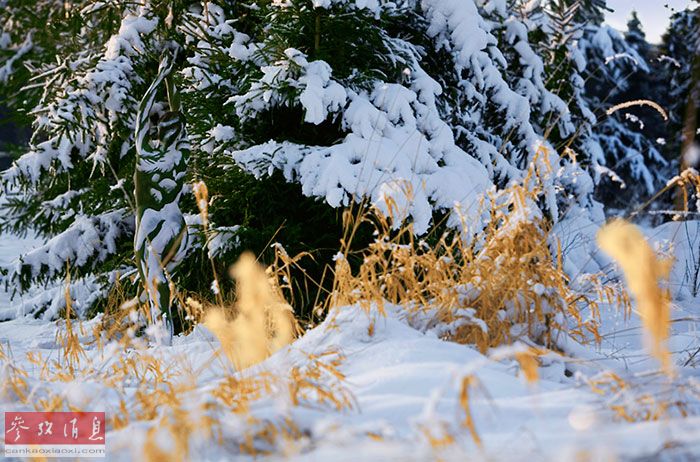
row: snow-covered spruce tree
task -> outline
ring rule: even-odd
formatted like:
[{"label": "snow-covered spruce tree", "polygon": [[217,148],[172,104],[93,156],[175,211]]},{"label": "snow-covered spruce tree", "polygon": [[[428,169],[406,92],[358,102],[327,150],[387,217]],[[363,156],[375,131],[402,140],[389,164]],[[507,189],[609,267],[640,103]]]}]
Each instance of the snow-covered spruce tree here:
[{"label": "snow-covered spruce tree", "polygon": [[[646,62],[648,69],[648,73],[638,67],[626,81],[626,90],[619,92],[617,96],[620,102],[636,100],[642,98],[657,102],[663,108],[668,108],[668,99],[667,90],[668,82],[664,80],[664,64],[659,55],[659,46],[650,44],[646,39],[646,35],[638,18],[636,12],[633,11],[627,23],[627,29],[624,34],[625,40]],[[647,106],[629,107],[625,112],[625,118],[636,123],[640,130],[648,139],[653,140],[657,143],[657,150],[663,154],[662,144],[667,135],[668,123],[661,123],[662,119],[657,111]]]},{"label": "snow-covered spruce tree", "polygon": [[[592,0],[545,1],[544,14],[530,15],[537,26],[537,43],[545,60],[548,89],[565,101],[569,110],[568,117],[560,120],[576,127],[573,134],[559,126],[551,124],[549,138],[561,150],[572,148],[569,152],[587,167],[599,185],[597,197],[605,202],[623,195],[626,202],[644,197],[656,190],[664,176],[661,169],[665,162],[648,136],[621,114],[607,115],[606,110],[621,101],[620,96],[626,88],[630,75],[635,72],[648,72],[646,61],[623,39],[621,34],[602,23],[605,1]],[[628,185],[627,194],[620,195],[620,185]],[[618,194],[604,194],[612,189]]]},{"label": "snow-covered spruce tree", "polygon": [[697,138],[698,120],[700,120],[700,6],[676,12],[672,17],[668,30],[664,35],[661,50],[661,59],[665,66],[663,73],[668,96],[669,128],[669,136],[665,148],[667,158],[672,159],[675,173],[688,167],[700,167],[700,162],[692,156],[685,156],[683,152],[694,152],[689,149]]},{"label": "snow-covered spruce tree", "polygon": [[[155,2],[141,4],[87,1],[66,10],[77,23],[76,48],[57,48],[55,62],[33,64],[34,86],[42,91],[35,112],[35,134],[29,151],[4,177],[6,188],[16,188],[5,209],[4,228],[18,230],[33,224],[50,242],[24,256],[19,265],[9,269],[6,282],[60,281],[65,275],[67,261],[93,295],[80,300],[82,310],[102,295],[116,274],[136,274],[132,244],[134,235],[133,180],[138,103],[155,78],[162,49],[176,42],[182,51],[173,68],[174,83],[180,90],[191,154],[187,181],[205,180],[209,188],[211,229],[208,251],[226,264],[244,247],[261,251],[272,241],[316,247],[324,240],[333,248],[339,236],[337,213],[332,210],[366,199],[387,213],[392,206],[395,223],[409,219],[418,235],[427,232],[437,214],[448,214],[447,222],[471,235],[483,227],[481,195],[485,191],[523,178],[530,163],[536,162],[543,189],[537,205],[555,221],[572,204],[591,204],[592,180],[580,166],[594,163],[572,155],[560,155],[577,133],[579,118],[591,120],[586,106],[572,109],[571,94],[557,95],[567,84],[582,89],[582,78],[561,72],[561,64],[579,68],[582,60],[570,57],[575,43],[564,40],[564,47],[552,53],[538,45],[538,34],[552,34],[541,11],[523,12],[521,1],[430,0],[398,2],[356,1],[221,2]],[[204,292],[212,281],[196,239],[190,239],[187,258],[172,277],[179,287]],[[62,294],[52,299],[45,316],[55,316],[61,306]],[[167,109],[163,95],[153,107],[154,121]],[[99,34],[92,31],[108,16],[115,22]],[[183,210],[197,216],[193,202],[184,201]]]},{"label": "snow-covered spruce tree", "polygon": [[[266,4],[253,12],[235,13],[220,10],[200,20],[199,48],[188,72],[196,97],[218,102],[224,109],[198,117],[210,123],[199,130],[199,144],[234,161],[239,167],[260,177],[280,170],[288,180],[301,182],[305,194],[324,197],[331,206],[346,205],[354,198],[367,197],[380,204],[384,194],[410,187],[413,197],[403,210],[420,234],[431,223],[432,209],[450,210],[457,201],[467,216],[472,216],[477,202],[473,192],[493,181],[501,185],[520,176],[525,166],[534,158],[537,144],[543,139],[528,100],[545,99],[551,94],[537,81],[542,70],[536,56],[509,77],[501,45],[509,47],[526,34],[521,28],[499,37],[492,32],[495,22],[484,19],[488,12],[508,18],[513,13],[504,2],[439,1],[384,3],[333,2],[317,5],[303,1]],[[542,207],[556,217],[558,213],[556,190],[576,168],[567,158],[568,167],[551,175]],[[261,130],[260,120],[296,121],[293,131]],[[253,28],[241,19],[225,22],[225,17],[248,17],[261,14],[266,19]],[[319,126],[325,127],[330,139],[302,138]],[[545,161],[557,166],[561,160],[553,148]],[[578,185],[581,198],[589,192],[582,179]],[[484,182],[483,169],[472,163],[477,158],[489,174]],[[535,83],[532,88],[517,83],[530,79]],[[337,30],[349,31],[342,39],[333,33]],[[372,73],[356,71],[376,64]]]},{"label": "snow-covered spruce tree", "polygon": [[[353,199],[367,198],[381,204],[386,193],[397,198],[405,218],[411,216],[417,233],[425,233],[432,219],[432,203],[449,210],[455,202],[463,202],[464,212],[473,216],[478,206],[478,192],[490,186],[485,167],[456,146],[449,126],[441,119],[436,94],[441,89],[419,64],[421,50],[412,42],[391,35],[391,30],[424,40],[420,19],[410,7],[391,4],[342,2],[315,5],[306,1],[266,3],[246,14],[210,7],[206,16],[199,18],[199,29],[206,31],[186,73],[191,78],[194,97],[221,102],[220,111],[201,114],[201,119],[209,122],[199,130],[199,144],[216,154],[220,153],[259,178],[280,170],[287,181],[298,181],[306,195],[323,197],[330,206],[348,206]],[[410,189],[411,201],[397,196]],[[217,214],[216,202],[212,204],[212,213]],[[225,22],[228,17],[245,19]]]},{"label": "snow-covered spruce tree", "polygon": [[[181,41],[169,23],[182,15],[186,4],[182,2],[151,2],[143,5],[125,1],[28,2],[7,0],[0,14],[10,29],[4,48],[17,52],[3,64],[20,90],[17,102],[26,97],[35,106],[31,108],[33,135],[28,151],[2,176],[5,192],[0,228],[4,231],[23,232],[30,228],[48,240],[46,244],[29,252],[5,271],[4,283],[26,290],[33,283],[51,284],[65,279],[67,270],[73,275],[71,288],[80,313],[102,298],[114,277],[134,271],[133,244],[134,220],[134,135],[138,101],[155,77],[161,52],[166,44]],[[46,318],[55,317],[66,302],[60,290],[46,291],[18,308],[27,311],[41,310]],[[56,36],[46,36],[42,30],[47,27],[58,30]],[[154,107],[153,116],[157,118],[164,108],[160,102]],[[23,51],[12,43],[27,43],[29,48]],[[18,26],[15,17],[25,21]],[[31,81],[24,75],[28,70]]]},{"label": "snow-covered spruce tree", "polygon": [[585,60],[579,47],[579,43],[585,18],[581,13],[581,1],[552,1],[550,2],[524,2],[520,10],[529,25],[531,41],[535,48],[537,55],[543,58],[546,89],[566,103],[566,111],[553,117],[548,117],[543,121],[548,139],[559,150],[575,156],[578,161],[589,168],[598,162],[597,151],[588,149],[583,143],[590,135],[596,120],[584,97],[585,93]]},{"label": "snow-covered spruce tree", "polygon": [[627,23],[627,29],[624,33],[625,41],[641,56],[647,58],[649,57],[652,47],[648,42],[640,20],[636,11],[633,10]]},{"label": "snow-covered spruce tree", "polygon": [[[38,101],[41,95],[41,87],[37,86],[31,89],[24,88],[32,74],[31,68],[25,66],[34,63],[45,63],[54,61],[59,47],[66,49],[75,49],[79,44],[74,40],[79,30],[79,25],[73,18],[71,11],[72,2],[59,2],[55,0],[1,0],[0,5],[0,101],[12,108],[14,117],[24,117],[25,122],[30,123],[31,119],[28,113]],[[96,29],[94,33],[98,34],[104,29]]]},{"label": "snow-covered spruce tree", "polygon": [[513,1],[508,4],[496,2],[485,2],[482,13],[488,20],[493,34],[498,37],[499,45],[507,64],[504,73],[506,80],[518,93],[527,98],[531,109],[531,121],[537,133],[542,135],[559,150],[567,146],[576,135],[579,127],[590,127],[593,119],[584,105],[579,105],[575,96],[580,94],[583,87],[577,84],[578,61],[574,58],[576,50],[567,37],[577,30],[567,22],[572,21],[567,8],[562,10],[545,8],[542,2]]},{"label": "snow-covered spruce tree", "polygon": [[[624,38],[621,33],[605,25],[586,27],[581,45],[587,64],[586,100],[590,106],[596,108],[599,121],[590,138],[591,145],[599,145],[604,162],[600,162],[598,171],[602,180],[598,193],[599,198],[608,204],[623,208],[647,199],[665,184],[669,174],[666,161],[658,150],[653,133],[633,110],[622,110],[608,115],[607,110],[615,105],[635,100],[650,99],[654,95],[634,92],[644,90],[643,86],[631,88],[632,83],[643,79],[651,72],[646,58],[638,53]],[[662,125],[666,122],[660,113],[649,107],[636,110],[652,119],[655,124]]]}]

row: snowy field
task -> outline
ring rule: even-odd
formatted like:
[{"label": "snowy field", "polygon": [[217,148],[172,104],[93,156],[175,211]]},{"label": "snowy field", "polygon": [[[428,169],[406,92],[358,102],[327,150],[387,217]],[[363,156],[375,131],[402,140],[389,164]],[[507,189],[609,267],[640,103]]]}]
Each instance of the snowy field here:
[{"label": "snowy field", "polygon": [[[687,281],[688,267],[698,247],[691,238],[700,228],[696,222],[688,225],[671,224],[648,232],[662,248],[675,241],[673,333],[670,343],[677,377],[670,379],[656,373],[657,365],[645,352],[637,314],[628,319],[615,307],[602,305],[602,342],[600,348],[571,345],[571,356],[549,354],[541,359],[538,382],[528,384],[518,362],[512,358],[517,346],[490,352],[487,357],[469,347],[441,340],[432,333],[411,329],[398,308],[390,309],[386,317],[349,306],[333,312],[324,322],[258,366],[235,375],[227,361],[217,354],[217,340],[201,326],[189,335],[176,338],[173,345],[121,351],[115,348],[86,346],[85,354],[95,380],[57,382],[49,385],[39,379],[45,371],[27,359],[27,352],[49,361],[59,358],[56,324],[24,317],[0,324],[0,340],[11,358],[10,364],[28,372],[29,391],[39,399],[54,395],[82,409],[118,414],[120,396],[136,402],[143,385],[128,379],[115,388],[106,387],[97,377],[125,357],[139,355],[156,357],[173,376],[169,386],[182,390],[180,405],[195,416],[223,385],[222,377],[285,377],[293,367],[303,370],[313,364],[312,357],[337,358],[342,377],[322,373],[316,378],[318,385],[347,400],[348,406],[339,411],[312,398],[295,405],[284,381],[275,383],[250,405],[249,414],[217,409],[209,416],[219,421],[219,445],[197,425],[187,435],[191,460],[231,460],[247,431],[264,422],[293,421],[299,431],[294,438],[279,438],[267,448],[270,460],[360,461],[477,460],[567,461],[572,460],[697,460],[700,454],[700,386],[698,374],[700,339],[697,333],[700,299],[691,296]],[[149,437],[163,447],[174,447],[170,432],[143,421],[135,421],[106,435],[109,460],[143,460]],[[684,418],[673,406],[658,421],[625,421],[620,408],[633,417],[645,392],[662,402],[682,401],[689,416]],[[463,424],[466,415],[460,403],[460,384],[470,376],[469,407],[480,446]],[[0,241],[4,259],[11,258],[20,247],[32,244],[3,237]],[[590,234],[573,236],[570,257],[590,245]],[[615,390],[605,378],[612,372],[627,386]],[[10,365],[3,369],[3,380],[10,380]],[[2,308],[16,304],[3,297]],[[12,402],[4,402],[2,409],[15,409]],[[158,415],[168,415],[168,406],[164,406]],[[83,325],[87,333],[94,320]],[[241,461],[254,458],[241,454]],[[80,339],[87,344],[89,333]]]}]

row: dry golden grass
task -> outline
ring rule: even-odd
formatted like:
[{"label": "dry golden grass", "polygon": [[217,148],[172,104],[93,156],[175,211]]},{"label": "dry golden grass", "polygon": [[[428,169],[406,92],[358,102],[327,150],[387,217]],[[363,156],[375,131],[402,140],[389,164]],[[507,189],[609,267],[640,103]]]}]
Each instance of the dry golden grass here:
[{"label": "dry golden grass", "polygon": [[[677,204],[680,206],[678,212],[688,213],[691,196],[695,196],[696,202],[696,210],[700,212],[700,174],[695,169],[687,168],[667,183],[665,187],[660,190],[648,200],[634,211],[631,215],[633,217],[648,207],[663,195],[672,190],[676,190]],[[675,214],[674,220],[681,219],[682,214]]]},{"label": "dry golden grass", "polygon": [[688,206],[690,197],[689,190],[697,198],[696,207],[699,212],[700,210],[700,175],[695,169],[686,169],[679,175],[670,182],[670,185],[676,186],[680,190],[681,196],[681,202],[683,206],[683,212],[688,212]]},{"label": "dry golden grass", "polygon": [[637,100],[629,101],[625,102],[615,105],[608,109],[607,109],[606,113],[608,116],[614,114],[614,113],[626,108],[642,106],[646,106],[651,108],[658,112],[662,117],[664,121],[668,121],[668,114],[664,108],[654,101],[646,99],[639,99]]},{"label": "dry golden grass", "polygon": [[28,374],[24,369],[17,367],[9,353],[4,346],[0,343],[0,363],[4,365],[3,372],[3,382],[0,386],[0,396],[11,401],[27,402],[29,393]]},{"label": "dry golden grass", "polygon": [[533,348],[528,348],[526,351],[515,353],[515,358],[518,362],[528,384],[535,384],[539,379],[539,370],[538,356],[543,353]]},{"label": "dry golden grass", "polygon": [[[293,308],[285,301],[277,282],[278,278],[268,276],[252,254],[245,252],[231,270],[231,275],[236,281],[236,296],[234,304],[227,304],[219,290],[220,286],[213,259],[210,257],[217,303],[207,306],[189,297],[182,303],[190,318],[200,321],[217,337],[225,354],[239,371],[260,362],[281,348],[291,343],[299,332],[299,328],[293,313]],[[206,238],[210,239],[208,206],[210,202],[206,183],[200,181],[193,185],[193,191],[200,214],[202,225]]]},{"label": "dry golden grass", "polygon": [[[488,221],[472,240],[457,232],[446,232],[432,246],[414,236],[410,225],[394,230],[389,219],[378,214],[355,216],[348,212],[345,216],[347,232],[342,251],[343,257],[336,260],[334,273],[334,289],[328,300],[329,307],[359,304],[368,310],[374,305],[383,314],[386,302],[402,306],[408,316],[432,317],[432,324],[449,326],[446,338],[461,343],[474,344],[482,351],[527,337],[545,346],[553,346],[553,335],[564,328],[577,340],[584,341],[589,334],[598,335],[597,316],[584,320],[580,313],[581,306],[589,307],[595,315],[598,308],[594,301],[572,291],[562,267],[561,249],[557,246],[552,251],[547,220],[530,214],[540,192],[538,167],[534,163],[524,183],[493,194],[490,198]],[[376,229],[377,238],[361,256],[362,263],[356,272],[349,265],[349,244],[360,221],[370,221]],[[569,329],[569,319],[574,320],[575,328]]]},{"label": "dry golden grass", "polygon": [[481,446],[482,442],[477,432],[474,420],[472,416],[470,405],[470,390],[476,382],[477,378],[472,375],[468,375],[462,379],[460,387],[459,398],[460,407],[461,407],[464,413],[464,418],[461,425],[468,430],[473,440],[477,446]]},{"label": "dry golden grass", "polygon": [[[204,324],[219,340],[226,355],[239,370],[260,362],[276,351],[292,342],[298,330],[291,306],[287,304],[268,279],[263,268],[256,262],[253,254],[245,253],[232,269],[232,275],[236,280],[236,304],[232,307],[211,307],[204,318]],[[232,315],[233,319],[228,321],[227,317]]]},{"label": "dry golden grass", "polygon": [[289,373],[291,379],[288,383],[289,394],[292,399],[292,404],[296,406],[311,402],[313,405],[341,411],[352,409],[356,407],[353,395],[344,386],[347,377],[339,370],[345,358],[340,352],[332,348],[320,354],[306,354],[306,360],[302,366],[294,366]]},{"label": "dry golden grass", "polygon": [[[57,324],[58,359],[45,358],[39,353],[28,352],[26,360],[35,368],[31,374],[17,365],[10,352],[0,345],[0,360],[5,379],[0,387],[0,397],[39,411],[83,410],[66,396],[53,393],[52,382],[88,382],[117,396],[117,405],[108,409],[108,430],[119,430],[138,422],[145,422],[147,431],[143,454],[147,460],[190,460],[192,434],[218,445],[231,445],[241,452],[255,455],[264,453],[279,443],[291,447],[301,432],[287,414],[271,420],[259,420],[251,412],[251,404],[274,394],[279,397],[285,394],[292,406],[306,406],[341,411],[355,407],[353,397],[345,386],[345,376],[339,371],[344,357],[335,350],[307,356],[300,365],[290,364],[288,370],[276,375],[265,371],[241,377],[227,368],[221,368],[221,380],[203,397],[197,375],[202,365],[193,365],[186,357],[160,354],[139,337],[143,317],[148,308],[133,300],[125,300],[124,292],[116,286],[105,314],[93,327],[91,339],[73,317],[68,280],[66,280],[66,317]],[[218,335],[226,355],[238,369],[257,363],[292,341],[298,332],[291,308],[284,300],[273,274],[267,274],[251,255],[244,255],[231,272],[238,282],[235,304],[206,306],[191,300],[184,306],[194,319],[206,318],[205,325]],[[246,421],[246,432],[224,442],[221,420],[231,413]],[[169,447],[161,447],[163,433],[174,443]],[[215,367],[214,355],[207,367]],[[105,354],[113,360],[104,365]]]},{"label": "dry golden grass", "polygon": [[627,284],[637,302],[637,306],[644,328],[647,334],[650,353],[660,361],[664,370],[671,373],[670,353],[664,344],[670,333],[670,294],[660,286],[660,281],[668,279],[673,262],[669,260],[659,260],[651,247],[640,230],[634,225],[624,221],[617,220],[608,224],[599,231],[598,240],[600,247],[614,259],[623,270]]},{"label": "dry golden grass", "polygon": [[65,381],[75,377],[76,368],[85,353],[78,336],[78,332],[74,331],[73,322],[72,302],[70,292],[70,269],[67,263],[66,280],[64,295],[66,303],[64,323],[64,330],[61,329],[57,330],[56,341],[63,346],[62,351],[62,356],[63,362],[59,364],[65,375]]},{"label": "dry golden grass", "polygon": [[632,423],[636,422],[657,421],[665,418],[674,417],[683,418],[693,414],[691,403],[697,402],[697,386],[691,382],[668,382],[668,377],[660,373],[647,373],[625,380],[617,374],[607,371],[587,380],[592,391],[603,398],[606,406],[611,412],[615,419]]}]

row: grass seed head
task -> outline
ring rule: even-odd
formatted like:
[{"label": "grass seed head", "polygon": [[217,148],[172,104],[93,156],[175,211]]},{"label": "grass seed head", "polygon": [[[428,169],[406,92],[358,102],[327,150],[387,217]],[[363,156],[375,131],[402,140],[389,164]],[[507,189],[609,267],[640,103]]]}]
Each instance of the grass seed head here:
[{"label": "grass seed head", "polygon": [[[295,336],[296,328],[292,309],[270,283],[264,269],[256,261],[252,254],[244,253],[232,269],[232,275],[236,280],[236,303],[232,310],[226,307],[215,307],[209,310],[205,317],[204,324],[219,340],[225,354],[239,370],[260,362],[276,351],[292,342]],[[229,321],[228,316],[234,318]]]},{"label": "grass seed head", "polygon": [[658,259],[654,251],[638,228],[632,224],[621,220],[615,220],[601,229],[598,234],[598,242],[601,248],[619,264],[625,276],[626,283],[636,300],[638,309],[646,332],[650,351],[661,363],[664,370],[671,373],[671,359],[670,354],[665,344],[670,332],[670,296],[667,290],[660,286],[660,281],[668,278],[673,261]]}]

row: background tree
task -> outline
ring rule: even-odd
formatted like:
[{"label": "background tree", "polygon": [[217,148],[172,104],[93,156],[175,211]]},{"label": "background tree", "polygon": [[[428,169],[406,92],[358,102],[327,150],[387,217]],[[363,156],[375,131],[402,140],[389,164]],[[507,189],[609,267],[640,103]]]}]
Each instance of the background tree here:
[{"label": "background tree", "polygon": [[647,61],[650,57],[640,53],[649,52],[650,46],[643,44],[643,31],[634,29],[638,24],[633,19],[631,23],[634,30],[631,34],[632,43],[628,42],[621,33],[604,24],[593,23],[585,25],[580,47],[586,59],[585,80],[585,99],[589,107],[595,108],[596,126],[587,140],[587,147],[592,152],[598,151],[600,160],[594,168],[600,183],[596,197],[611,206],[623,209],[645,201],[664,185],[669,175],[667,163],[658,149],[653,127],[665,125],[663,116],[647,106],[608,113],[609,109],[621,103],[653,98],[647,83],[652,69]]},{"label": "background tree", "polygon": [[646,35],[642,27],[641,21],[639,20],[637,12],[633,10],[627,23],[627,29],[624,34],[625,41],[641,56],[645,58],[648,58],[650,54],[652,46],[647,42]]},{"label": "background tree", "polygon": [[693,164],[693,159],[683,154],[689,153],[696,137],[697,125],[700,97],[700,19],[700,7],[678,11],[671,17],[671,21],[668,31],[664,34],[661,49],[663,62],[665,66],[664,78],[667,84],[669,118],[669,137],[666,144],[666,154],[668,158],[673,159],[676,172],[690,166],[698,167],[697,163]]}]

